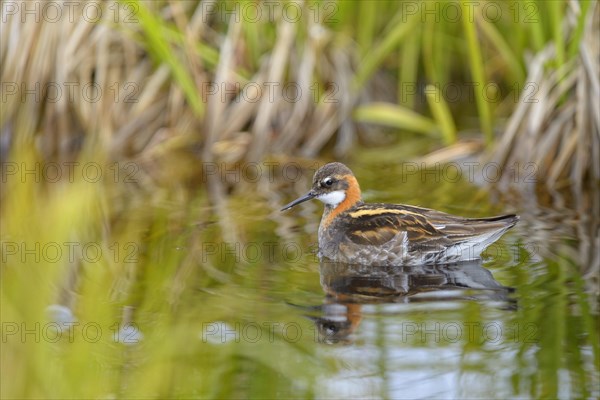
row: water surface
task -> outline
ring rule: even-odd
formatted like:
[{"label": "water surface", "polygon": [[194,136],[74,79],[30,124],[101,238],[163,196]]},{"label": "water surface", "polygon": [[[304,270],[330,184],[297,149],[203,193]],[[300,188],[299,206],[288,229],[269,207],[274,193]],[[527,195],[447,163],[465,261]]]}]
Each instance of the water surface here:
[{"label": "water surface", "polygon": [[[273,179],[236,182],[236,191],[219,178],[200,189],[155,193],[151,196],[132,195],[111,220],[112,229],[95,238],[107,247],[116,242],[125,253],[130,242],[134,262],[126,262],[124,253],[113,261],[33,265],[2,277],[20,285],[4,284],[4,321],[32,324],[40,321],[77,322],[72,339],[63,333],[61,340],[19,341],[10,335],[4,360],[27,372],[27,380],[16,371],[13,383],[2,385],[5,396],[66,398],[95,397],[264,398],[593,398],[599,396],[598,302],[598,217],[564,208],[543,206],[540,201],[501,197],[464,176],[457,180],[439,171],[423,175],[398,164],[350,163],[362,185],[365,201],[401,202],[473,217],[518,212],[522,221],[487,251],[482,261],[445,267],[381,268],[320,263],[316,256],[316,233],[322,205],[311,201],[283,214],[278,208],[310,188],[311,169],[294,179],[280,173]],[[48,285],[58,296],[34,298],[25,295]],[[40,279],[30,280],[33,272],[40,271]]]}]

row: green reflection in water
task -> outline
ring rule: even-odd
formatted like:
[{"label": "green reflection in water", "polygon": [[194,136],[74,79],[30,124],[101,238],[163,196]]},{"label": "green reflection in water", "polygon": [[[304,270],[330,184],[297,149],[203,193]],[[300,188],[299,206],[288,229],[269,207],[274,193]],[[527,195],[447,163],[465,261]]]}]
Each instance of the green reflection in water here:
[{"label": "green reflection in water", "polygon": [[[83,181],[47,191],[34,182],[9,182],[10,196],[3,203],[2,234],[2,397],[7,398],[187,397],[191,398],[396,397],[595,397],[599,396],[598,293],[593,261],[584,257],[583,244],[597,242],[597,220],[587,220],[596,236],[578,237],[569,210],[522,209],[523,221],[488,252],[482,264],[456,270],[382,271],[366,280],[367,271],[326,270],[314,256],[320,204],[306,203],[293,213],[279,214],[279,207],[309,187],[311,170],[298,180],[268,179],[252,185],[241,181],[226,202],[215,202],[215,192],[174,187],[144,196],[138,187],[124,194],[114,182],[92,185]],[[403,202],[470,216],[485,216],[513,210],[509,203],[491,203],[489,194],[464,178],[459,181],[431,173],[425,176],[406,165],[369,162],[354,167],[367,201]],[[51,257],[49,243],[55,243],[64,250],[66,242],[77,242],[75,257]],[[85,243],[101,250],[99,257],[79,252]],[[34,252],[28,255],[19,248],[22,243]]]}]

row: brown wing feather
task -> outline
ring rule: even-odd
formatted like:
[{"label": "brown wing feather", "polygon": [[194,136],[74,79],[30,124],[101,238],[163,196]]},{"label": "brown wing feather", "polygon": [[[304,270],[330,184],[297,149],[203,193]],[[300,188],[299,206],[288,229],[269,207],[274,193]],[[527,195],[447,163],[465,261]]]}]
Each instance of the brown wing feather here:
[{"label": "brown wing feather", "polygon": [[398,206],[391,208],[385,205],[371,204],[365,205],[350,212],[352,218],[346,230],[346,235],[349,240],[357,244],[378,246],[388,242],[397,236],[399,232],[405,232],[408,236],[409,245],[423,248],[445,246],[452,244],[441,231],[437,230],[427,219],[424,215],[403,209]]},{"label": "brown wing feather", "polygon": [[470,240],[479,236],[489,234],[493,232],[506,230],[515,225],[519,219],[518,215],[511,214],[499,216],[483,218],[467,218],[444,213],[440,211],[411,206],[406,206],[412,211],[422,213],[432,225],[442,233],[455,244]]},{"label": "brown wing feather", "polygon": [[518,216],[508,215],[486,218],[466,218],[445,213],[435,210],[413,206],[378,204],[364,204],[348,212],[352,218],[346,230],[346,236],[352,242],[363,245],[381,245],[390,241],[400,232],[407,232],[409,244],[413,249],[425,250],[433,250],[470,240],[478,236],[510,228],[518,221]]}]

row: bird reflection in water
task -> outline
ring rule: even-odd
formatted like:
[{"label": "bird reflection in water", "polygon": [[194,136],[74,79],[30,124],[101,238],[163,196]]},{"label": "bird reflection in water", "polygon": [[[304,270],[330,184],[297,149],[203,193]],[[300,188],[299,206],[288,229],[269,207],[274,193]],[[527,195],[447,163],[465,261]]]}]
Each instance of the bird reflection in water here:
[{"label": "bird reflection in water", "polygon": [[312,307],[313,313],[308,317],[314,321],[320,341],[327,343],[351,343],[350,336],[359,327],[362,317],[362,304],[404,303],[457,300],[477,300],[501,302],[503,308],[516,309],[515,301],[509,295],[513,290],[498,283],[490,272],[482,266],[481,260],[442,265],[430,265],[403,267],[379,267],[367,265],[346,264],[322,260],[320,264],[320,272],[321,284],[326,294],[323,306]]}]

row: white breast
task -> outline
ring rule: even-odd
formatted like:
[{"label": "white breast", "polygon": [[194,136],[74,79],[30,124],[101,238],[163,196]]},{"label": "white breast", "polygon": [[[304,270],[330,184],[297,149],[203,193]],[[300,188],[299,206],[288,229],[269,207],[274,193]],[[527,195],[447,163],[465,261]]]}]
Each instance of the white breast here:
[{"label": "white breast", "polygon": [[339,204],[345,199],[346,195],[344,191],[334,191],[329,193],[328,193],[317,196],[316,198],[326,204],[330,206],[335,207]]}]

